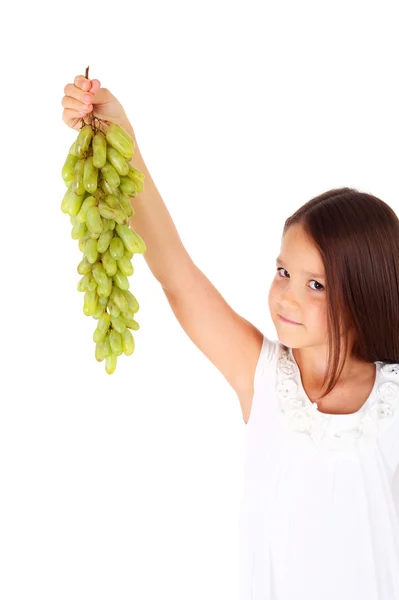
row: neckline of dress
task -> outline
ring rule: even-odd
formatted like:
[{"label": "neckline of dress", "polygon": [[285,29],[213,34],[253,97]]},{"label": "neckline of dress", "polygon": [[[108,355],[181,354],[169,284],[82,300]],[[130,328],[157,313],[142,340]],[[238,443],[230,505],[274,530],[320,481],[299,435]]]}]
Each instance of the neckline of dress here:
[{"label": "neckline of dress", "polygon": [[335,419],[343,417],[347,419],[358,415],[365,411],[376,394],[379,384],[380,361],[374,361],[375,367],[375,375],[373,387],[369,395],[361,407],[357,411],[350,413],[327,413],[320,410],[318,406],[317,402],[310,400],[303,386],[301,376],[300,370],[291,348],[283,345],[283,347],[296,367],[296,380],[301,393],[301,395],[305,402],[305,405],[313,406],[318,414]]}]

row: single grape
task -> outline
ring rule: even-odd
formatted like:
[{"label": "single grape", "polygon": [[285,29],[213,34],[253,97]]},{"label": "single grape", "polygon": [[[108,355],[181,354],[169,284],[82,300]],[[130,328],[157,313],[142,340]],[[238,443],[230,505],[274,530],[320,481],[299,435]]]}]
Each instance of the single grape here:
[{"label": "single grape", "polygon": [[127,327],[123,332],[122,335],[122,349],[124,354],[128,356],[129,356],[133,353],[135,348],[135,344],[133,336],[131,332]]},{"label": "single grape", "polygon": [[105,358],[105,364],[106,372],[109,374],[113,374],[115,371],[117,363],[117,357],[115,354],[111,354]]}]

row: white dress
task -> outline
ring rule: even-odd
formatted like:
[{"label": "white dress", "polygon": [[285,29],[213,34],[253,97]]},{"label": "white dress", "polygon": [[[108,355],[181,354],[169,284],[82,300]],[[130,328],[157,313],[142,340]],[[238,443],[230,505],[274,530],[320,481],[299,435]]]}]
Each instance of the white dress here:
[{"label": "white dress", "polygon": [[342,415],[328,415],[320,412],[304,392],[299,369],[291,349],[265,337],[255,372],[253,402],[245,433],[245,476],[239,523],[239,600],[399,600],[399,365],[376,361],[376,378],[373,390],[362,408],[357,413]]}]

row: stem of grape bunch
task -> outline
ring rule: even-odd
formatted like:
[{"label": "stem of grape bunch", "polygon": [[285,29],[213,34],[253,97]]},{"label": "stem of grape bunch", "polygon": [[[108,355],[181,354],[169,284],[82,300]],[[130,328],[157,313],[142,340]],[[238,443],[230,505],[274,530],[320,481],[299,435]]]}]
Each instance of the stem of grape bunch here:
[{"label": "stem of grape bunch", "polygon": [[[100,119],[94,116],[94,105],[93,109],[87,116],[89,120],[89,125],[93,128],[93,133],[97,133],[99,131],[104,131],[102,124],[110,125],[110,121],[104,119]],[[85,74],[86,79],[90,78],[89,77],[89,65],[86,69]],[[86,124],[82,115],[81,122],[81,128],[83,128]]]},{"label": "stem of grape bunch", "polygon": [[[89,116],[89,124],[83,120],[77,138],[70,148],[62,169],[62,176],[67,188],[61,204],[61,210],[70,217],[72,228],[71,237],[79,242],[79,249],[83,255],[76,271],[82,276],[77,285],[77,290],[84,293],[83,313],[97,320],[97,325],[93,334],[95,345],[95,357],[98,362],[105,361],[105,370],[109,375],[115,372],[118,357],[124,354],[129,357],[135,350],[135,342],[131,330],[136,331],[140,327],[135,317],[140,307],[136,297],[131,292],[128,277],[135,273],[131,261],[135,254],[144,254],[146,250],[145,242],[129,225],[129,218],[135,215],[130,200],[144,189],[144,174],[130,164],[134,151],[134,140],[122,127],[114,123],[96,118],[92,112]],[[90,72],[87,66],[86,79]]]}]

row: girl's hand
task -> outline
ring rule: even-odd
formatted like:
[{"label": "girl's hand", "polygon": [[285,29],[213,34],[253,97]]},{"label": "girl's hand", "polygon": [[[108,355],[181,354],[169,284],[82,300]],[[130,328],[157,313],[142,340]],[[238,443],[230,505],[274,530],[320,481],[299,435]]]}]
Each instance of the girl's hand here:
[{"label": "girl's hand", "polygon": [[77,131],[80,131],[82,118],[86,125],[90,123],[88,115],[93,111],[93,116],[118,124],[125,128],[132,127],[122,106],[116,97],[106,88],[101,88],[101,84],[99,80],[95,79],[91,80],[81,75],[74,78],[74,83],[67,84],[64,89],[64,96],[62,100],[62,105],[64,109],[62,117],[64,122],[70,127]]}]

